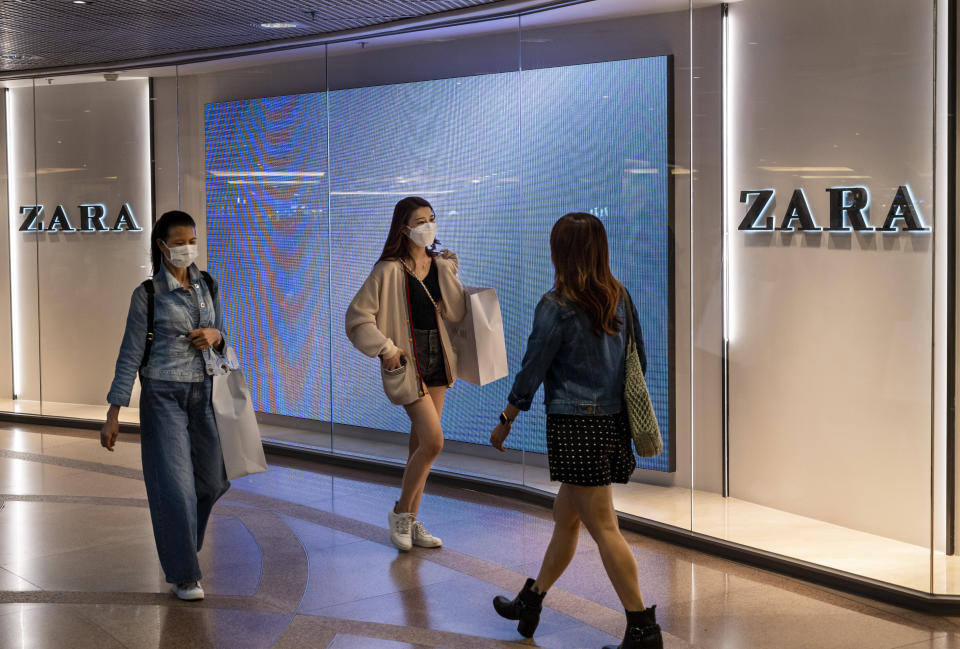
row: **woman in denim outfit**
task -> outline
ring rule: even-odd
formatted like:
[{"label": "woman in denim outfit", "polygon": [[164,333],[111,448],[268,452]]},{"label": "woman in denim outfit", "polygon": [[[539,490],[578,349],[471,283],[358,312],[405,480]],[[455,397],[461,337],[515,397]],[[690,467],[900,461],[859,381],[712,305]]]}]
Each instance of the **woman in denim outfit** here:
[{"label": "woman in denim outfit", "polygon": [[543,597],[573,559],[582,523],[598,545],[603,565],[626,611],[627,627],[620,649],[662,649],[661,631],[655,620],[655,607],[645,608],[639,589],[637,563],[620,530],[613,504],[611,483],[626,483],[636,466],[624,401],[625,361],[627,317],[633,318],[641,364],[645,373],[646,362],[637,310],[627,313],[625,290],[610,272],[607,237],[602,221],[587,213],[570,213],[556,223],[551,234],[551,254],[556,273],[555,286],[539,302],[524,358],[509,397],[509,402],[491,436],[491,443],[501,451],[516,415],[528,409],[541,383],[545,384],[548,458],[551,480],[562,482],[554,504],[554,531],[537,578],[528,580],[515,600],[497,596],[493,607],[506,619],[519,620],[518,632],[531,638],[539,622]]},{"label": "woman in denim outfit", "polygon": [[221,309],[214,281],[194,264],[197,254],[195,221],[185,212],[175,211],[164,213],[152,229],[151,248],[153,272],[154,334],[147,359],[148,293],[143,283],[134,290],[112,386],[106,400],[111,404],[101,431],[101,444],[112,452],[118,433],[119,408],[129,406],[134,378],[140,372],[141,457],[154,534],[161,565],[174,594],[182,600],[203,600],[198,555],[213,505],[229,489],[211,399],[212,379],[206,369],[212,358],[210,348],[223,349]]}]

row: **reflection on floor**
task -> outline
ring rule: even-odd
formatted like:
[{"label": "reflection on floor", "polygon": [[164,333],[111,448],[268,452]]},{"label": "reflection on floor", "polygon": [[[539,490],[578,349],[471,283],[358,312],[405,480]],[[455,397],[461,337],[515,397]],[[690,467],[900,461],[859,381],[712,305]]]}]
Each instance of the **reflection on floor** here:
[{"label": "reflection on floor", "polygon": [[[623,512],[756,548],[929,593],[931,582],[931,553],[928,547],[917,546],[739,500],[701,491],[661,486],[633,482],[615,489],[616,507]],[[499,455],[481,456],[446,449],[436,464],[438,469],[523,484],[550,493],[555,492],[559,485],[551,482],[541,457],[532,458],[527,454],[528,463],[504,462]],[[265,439],[328,449],[332,446],[337,452],[403,461],[407,452],[405,444],[359,438],[354,435],[322,433],[266,425],[261,428]],[[937,553],[934,557],[933,584],[935,593],[960,595],[960,558]],[[103,418],[104,406],[82,406],[44,402],[41,411],[46,415],[96,419]],[[13,404],[27,412],[34,406],[40,412],[39,402],[0,402],[0,411]],[[137,409],[121,409],[122,421],[137,423]]]},{"label": "reflection on floor", "polygon": [[[103,451],[94,432],[4,424],[0,434],[0,647],[99,649],[270,648],[385,649],[551,647],[570,649],[615,642],[624,618],[593,543],[586,535],[569,570],[549,594],[536,640],[523,642],[511,624],[496,616],[489,602],[494,595],[516,590],[537,567],[552,530],[548,510],[466,490],[429,487],[419,516],[445,541],[444,549],[397,553],[389,543],[384,514],[397,495],[396,485],[372,473],[273,458],[270,472],[237,480],[215,509],[207,544],[201,555],[207,600],[187,605],[168,595],[156,557],[141,476],[137,436],[123,435],[114,454]],[[629,534],[628,539],[638,561],[646,601],[657,604],[667,647],[867,649],[946,648],[960,644],[960,618],[934,617],[882,605]]]},{"label": "reflection on floor", "polygon": [[[6,399],[0,399],[0,412],[12,412],[16,413],[76,419],[103,420],[107,410],[107,405],[90,405],[45,401],[20,399],[16,400]],[[119,418],[121,423],[139,424],[139,408],[121,408]]]},{"label": "reflection on floor", "polygon": [[[855,530],[732,498],[724,498],[716,494],[674,487],[663,487],[636,481],[615,487],[615,504],[619,511],[747,546],[925,592],[931,592],[931,549]],[[551,482],[543,462],[520,464],[444,450],[436,464],[438,468],[452,472],[523,484],[545,492],[555,493],[560,485]],[[405,445],[271,426],[263,426],[264,439],[328,449],[332,446],[338,452],[401,461],[407,457]],[[960,557],[935,553],[934,593],[960,595]]]}]

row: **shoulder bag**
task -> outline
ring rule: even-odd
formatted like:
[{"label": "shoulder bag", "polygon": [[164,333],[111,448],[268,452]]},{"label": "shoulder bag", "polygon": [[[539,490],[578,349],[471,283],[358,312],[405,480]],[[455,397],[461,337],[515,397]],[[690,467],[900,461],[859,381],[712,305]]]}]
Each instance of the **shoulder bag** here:
[{"label": "shoulder bag", "polygon": [[626,348],[624,393],[629,425],[637,454],[641,457],[655,457],[663,452],[663,442],[646,383],[639,357],[633,322],[633,306],[628,291],[624,290],[628,334]]}]

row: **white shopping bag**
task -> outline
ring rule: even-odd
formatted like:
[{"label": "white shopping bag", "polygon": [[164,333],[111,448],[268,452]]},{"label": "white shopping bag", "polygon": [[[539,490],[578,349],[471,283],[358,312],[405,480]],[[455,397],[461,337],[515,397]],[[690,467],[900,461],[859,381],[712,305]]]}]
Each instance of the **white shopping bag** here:
[{"label": "white shopping bag", "polygon": [[222,365],[213,377],[212,401],[228,480],[255,473],[265,472],[267,467],[259,429],[246,381],[239,367],[235,351],[228,345],[223,350]]},{"label": "white shopping bag", "polygon": [[466,314],[461,322],[446,324],[458,361],[457,377],[477,385],[485,385],[508,375],[508,367],[502,318],[498,299],[494,288],[465,287],[467,307]]}]

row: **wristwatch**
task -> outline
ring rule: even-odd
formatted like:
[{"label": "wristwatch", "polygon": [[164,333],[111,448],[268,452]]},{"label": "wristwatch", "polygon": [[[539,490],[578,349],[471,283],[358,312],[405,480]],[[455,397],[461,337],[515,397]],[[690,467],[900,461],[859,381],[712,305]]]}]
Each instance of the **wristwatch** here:
[{"label": "wristwatch", "polygon": [[499,416],[499,420],[501,425],[509,425],[513,423],[513,419],[510,419],[506,417],[505,412],[501,412]]}]

